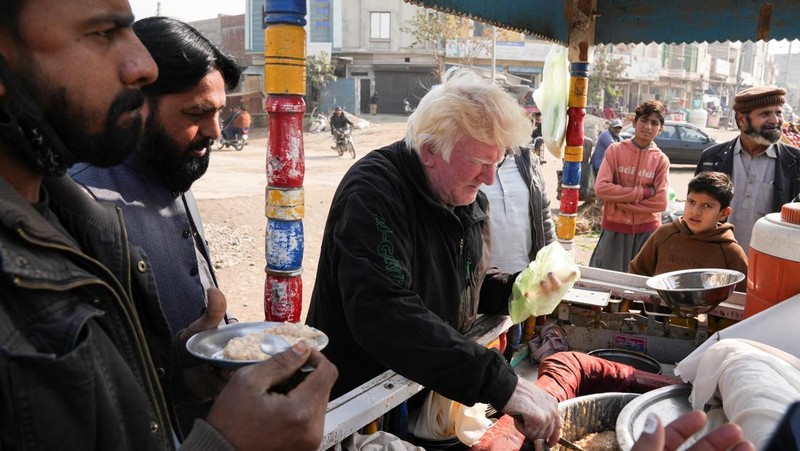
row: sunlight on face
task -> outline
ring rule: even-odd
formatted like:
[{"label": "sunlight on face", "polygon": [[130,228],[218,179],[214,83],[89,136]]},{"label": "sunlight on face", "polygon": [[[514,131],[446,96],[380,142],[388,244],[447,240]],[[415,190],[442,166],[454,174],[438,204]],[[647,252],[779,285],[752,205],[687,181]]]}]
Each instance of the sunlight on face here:
[{"label": "sunlight on face", "polygon": [[455,206],[467,205],[474,202],[481,184],[491,185],[494,181],[494,177],[497,165],[504,157],[504,149],[486,144],[472,138],[465,137],[456,143],[449,162],[444,161],[440,154],[423,151],[423,159],[431,186],[438,199],[446,205]]},{"label": "sunlight on face", "polygon": [[640,117],[635,123],[635,132],[634,139],[639,146],[640,147],[644,147],[649,146],[662,130],[662,126],[658,116],[655,112],[649,115]]},{"label": "sunlight on face", "polygon": [[729,215],[729,208],[721,209],[721,205],[719,201],[712,196],[708,194],[700,192],[693,192],[688,194],[684,209],[684,220],[691,231],[695,234],[702,233],[716,228],[718,222],[723,220]]}]

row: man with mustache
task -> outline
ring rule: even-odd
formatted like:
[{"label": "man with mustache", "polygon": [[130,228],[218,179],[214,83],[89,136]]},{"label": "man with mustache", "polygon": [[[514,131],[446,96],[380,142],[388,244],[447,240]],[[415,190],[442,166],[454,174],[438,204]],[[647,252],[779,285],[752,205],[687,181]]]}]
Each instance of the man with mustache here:
[{"label": "man with mustache", "polygon": [[[83,163],[73,166],[69,172],[73,179],[85,186],[96,199],[112,203],[122,209],[131,243],[144,249],[152,266],[159,298],[171,331],[163,339],[168,340],[201,316],[209,302],[207,289],[218,287],[198,208],[189,187],[207,171],[211,149],[210,142],[220,136],[219,113],[226,103],[226,89],[233,89],[239,82],[240,70],[233,59],[225,55],[195,28],[178,20],[162,17],[149,17],[133,23],[133,30],[155,60],[159,73],[157,80],[141,89],[146,95],[144,128],[140,148],[121,164],[106,168]],[[209,405],[201,403],[206,395],[174,397],[174,404],[183,430],[189,430],[195,417],[203,416]],[[214,385],[212,380],[197,383],[201,385]],[[178,347],[186,341],[178,339]],[[178,392],[182,392],[179,380]]]},{"label": "man with mustache", "polygon": [[730,176],[734,184],[734,196],[731,205],[733,211],[727,221],[735,226],[734,235],[744,252],[748,253],[753,226],[758,219],[772,212],[779,212],[783,204],[797,199],[800,194],[800,150],[780,142],[786,90],[772,86],[747,88],[735,95],[733,108],[740,135],[731,141],[714,145],[702,152],[695,174],[705,171],[723,172]]},{"label": "man with mustache", "polygon": [[[92,201],[64,172],[77,161],[107,166],[121,163],[137,146],[141,128],[140,111],[145,99],[140,88],[156,79],[157,66],[131,28],[133,17],[127,0],[3,0],[0,4],[0,400],[0,449],[174,449],[176,437],[165,390],[165,372],[178,357],[160,332],[169,330],[157,298],[150,262],[140,248],[130,245],[120,209]],[[183,444],[186,449],[252,449],[280,444],[287,449],[316,449],[320,441],[328,395],[337,371],[322,355],[302,344],[263,363],[236,371],[204,421],[198,419]],[[287,396],[271,394],[270,389],[296,372],[306,362],[317,368]],[[220,322],[226,305],[222,297],[201,321],[194,322],[185,335]],[[243,424],[258,424],[259,428],[242,428]]]},{"label": "man with mustache", "polygon": [[156,280],[159,298],[173,334],[185,328],[200,316],[207,303],[206,289],[217,286],[197,206],[189,187],[208,169],[212,141],[220,136],[219,113],[226,103],[225,89],[233,89],[239,82],[240,70],[233,59],[225,55],[196,29],[180,21],[163,17],[149,17],[132,24],[134,31],[155,60],[159,73],[157,80],[141,89],[146,95],[144,131],[139,149],[119,165],[107,168],[83,164],[70,168],[70,175],[89,190],[98,200],[112,202],[123,210],[131,242],[144,249],[150,260]]}]

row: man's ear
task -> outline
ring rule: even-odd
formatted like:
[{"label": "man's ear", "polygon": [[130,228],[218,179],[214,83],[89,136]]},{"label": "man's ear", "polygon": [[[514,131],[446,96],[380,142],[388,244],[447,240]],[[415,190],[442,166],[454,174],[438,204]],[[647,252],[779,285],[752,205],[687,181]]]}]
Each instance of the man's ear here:
[{"label": "man's ear", "polygon": [[735,121],[738,129],[740,130],[744,129],[746,124],[745,117],[745,113],[740,112],[736,112],[735,115]]},{"label": "man's ear", "polygon": [[729,206],[721,210],[718,218],[718,222],[721,222],[725,221],[732,212],[732,207]]},{"label": "man's ear", "polygon": [[433,167],[435,164],[435,158],[436,154],[433,150],[432,146],[428,144],[423,144],[420,151],[420,158],[424,166],[429,167]]}]

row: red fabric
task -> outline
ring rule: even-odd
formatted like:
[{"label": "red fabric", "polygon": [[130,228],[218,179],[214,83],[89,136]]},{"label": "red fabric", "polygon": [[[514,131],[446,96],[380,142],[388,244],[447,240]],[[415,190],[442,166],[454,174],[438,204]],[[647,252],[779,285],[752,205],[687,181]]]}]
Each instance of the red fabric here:
[{"label": "red fabric", "polygon": [[[657,375],[641,371],[629,366],[578,352],[560,352],[545,359],[540,363],[536,385],[555,397],[559,402],[576,397],[595,393],[614,392],[643,393],[656,388],[681,383],[680,377]],[[477,451],[523,450],[524,436],[515,428],[513,418],[504,414],[471,449]]]}]

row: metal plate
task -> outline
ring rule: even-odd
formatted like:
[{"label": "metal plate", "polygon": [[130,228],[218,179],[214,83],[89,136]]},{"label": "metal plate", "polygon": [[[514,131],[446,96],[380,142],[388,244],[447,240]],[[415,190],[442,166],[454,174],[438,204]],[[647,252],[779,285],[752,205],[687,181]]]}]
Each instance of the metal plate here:
[{"label": "metal plate", "polygon": [[666,425],[676,419],[681,415],[692,410],[688,399],[691,392],[691,384],[681,384],[660,388],[641,395],[629,402],[621,411],[616,422],[617,439],[622,450],[630,450],[635,440],[641,434],[646,417],[651,412],[656,414],[660,417],[662,424]]},{"label": "metal plate", "polygon": [[[222,350],[232,338],[240,337],[255,333],[263,332],[264,330],[284,324],[280,322],[255,322],[251,323],[239,323],[226,325],[201,332],[191,337],[186,344],[186,348],[193,356],[206,361],[215,366],[232,369],[238,368],[243,366],[261,362],[260,360],[233,360],[225,359],[222,355]],[[328,336],[324,334],[314,338],[310,344],[314,349],[321,350],[328,344],[329,340]],[[321,332],[309,326],[304,326],[314,331]]]}]

